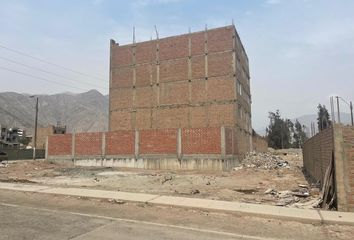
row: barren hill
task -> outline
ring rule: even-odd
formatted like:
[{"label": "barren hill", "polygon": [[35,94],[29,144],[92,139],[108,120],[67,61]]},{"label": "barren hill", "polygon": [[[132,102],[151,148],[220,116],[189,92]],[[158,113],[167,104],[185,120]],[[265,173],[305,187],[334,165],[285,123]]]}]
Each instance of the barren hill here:
[{"label": "barren hill", "polygon": [[[96,90],[90,90],[90,91],[78,94],[65,93],[50,95],[38,95],[39,99],[39,107],[38,122],[39,126],[46,126],[50,124],[55,125],[59,122],[63,125],[67,126],[69,132],[103,131],[107,130],[108,122],[108,96],[105,96]],[[34,100],[29,98],[29,94],[22,94],[11,92],[0,93],[0,124],[10,127],[14,126],[26,128],[29,133],[34,126],[35,103]]]}]

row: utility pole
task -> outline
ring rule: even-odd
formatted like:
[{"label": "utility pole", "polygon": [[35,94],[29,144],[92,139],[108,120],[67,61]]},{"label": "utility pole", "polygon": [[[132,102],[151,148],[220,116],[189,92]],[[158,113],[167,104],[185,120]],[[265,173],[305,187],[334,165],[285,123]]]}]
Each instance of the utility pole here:
[{"label": "utility pole", "polygon": [[[354,126],[353,117],[353,105],[352,101],[349,101],[349,104],[346,100],[339,96],[337,96],[338,113],[338,118],[339,116],[339,105],[338,100],[339,98],[350,107],[351,124],[353,126]],[[338,119],[339,124],[340,123],[340,119]]]},{"label": "utility pole", "polygon": [[350,105],[351,117],[351,125],[354,126],[353,117],[353,106],[352,101],[350,101]]},{"label": "utility pole", "polygon": [[340,119],[340,115],[339,100],[339,96],[336,96],[337,102],[337,107],[338,121],[339,125],[341,123]]},{"label": "utility pole", "polygon": [[36,148],[37,136],[37,132],[38,116],[38,97],[34,96],[30,96],[30,98],[36,98],[35,115],[35,127],[34,136],[33,153],[33,160],[36,160]]},{"label": "utility pole", "polygon": [[135,26],[133,26],[133,44],[137,43],[136,42],[135,35]]}]

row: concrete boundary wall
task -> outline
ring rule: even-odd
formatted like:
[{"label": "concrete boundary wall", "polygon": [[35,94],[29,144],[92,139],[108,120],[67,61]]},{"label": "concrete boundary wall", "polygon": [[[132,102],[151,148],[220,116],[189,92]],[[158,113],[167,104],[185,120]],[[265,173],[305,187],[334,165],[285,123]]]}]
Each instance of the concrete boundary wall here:
[{"label": "concrete boundary wall", "polygon": [[335,179],[337,199],[337,207],[339,211],[345,211],[354,212],[354,127],[349,126],[345,126],[338,124],[334,124],[334,126],[319,133],[305,142],[303,152],[304,169],[314,180],[319,181],[323,184],[323,179],[331,158],[334,158],[335,170]]},{"label": "concrete boundary wall", "polygon": [[219,128],[199,128],[177,129],[132,130],[124,130],[102,133],[81,133],[61,135],[59,136],[54,135],[48,137],[48,147],[47,160],[56,161],[64,161],[71,160],[76,165],[89,166],[125,167],[134,168],[157,169],[190,170],[230,170],[239,164],[238,156],[230,152],[226,152],[226,146],[235,146],[226,139],[225,131],[230,128],[221,127]]}]

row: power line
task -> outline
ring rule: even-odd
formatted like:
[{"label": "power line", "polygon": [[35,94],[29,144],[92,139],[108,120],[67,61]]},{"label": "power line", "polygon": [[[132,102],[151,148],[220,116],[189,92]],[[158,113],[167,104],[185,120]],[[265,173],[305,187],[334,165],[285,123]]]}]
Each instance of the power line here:
[{"label": "power line", "polygon": [[41,62],[58,67],[71,72],[85,76],[95,79],[103,80],[104,82],[104,79],[99,77],[88,74],[74,70],[70,68],[63,66],[60,65],[55,63],[50,62],[40,58],[36,57],[33,56],[17,50],[10,48],[0,44],[0,48],[6,49],[7,50],[24,56]]},{"label": "power line", "polygon": [[99,85],[94,84],[86,82],[81,82],[75,79],[69,78],[65,76],[49,71],[45,70],[35,67],[19,62],[6,58],[2,57],[0,57],[0,59],[23,66],[29,68],[39,71],[56,76],[61,78],[66,79],[70,81],[77,82],[84,84],[90,85],[95,87],[98,88],[105,89]]},{"label": "power line", "polygon": [[0,70],[1,69],[11,72],[26,76],[37,79],[48,82],[53,83],[64,86],[81,90],[86,91],[88,91],[88,89],[84,89],[79,87],[72,86],[67,84],[58,82],[56,81],[50,80],[36,76],[29,74],[25,73],[15,70],[0,66]]}]

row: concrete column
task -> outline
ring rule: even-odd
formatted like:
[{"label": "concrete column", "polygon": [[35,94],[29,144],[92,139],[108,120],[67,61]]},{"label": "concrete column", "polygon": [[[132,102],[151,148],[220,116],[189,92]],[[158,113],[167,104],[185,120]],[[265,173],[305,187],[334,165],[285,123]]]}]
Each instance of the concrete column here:
[{"label": "concrete column", "polygon": [[[111,97],[110,91],[111,93],[112,79],[112,65],[113,67],[112,60],[112,53],[114,45],[116,44],[114,40],[111,39],[110,42],[110,52],[109,63],[110,67],[109,74],[109,99],[111,98],[110,95]],[[108,130],[109,132],[111,128],[110,123],[111,109],[110,104],[108,104],[109,110],[108,126]]]},{"label": "concrete column", "polygon": [[177,133],[177,155],[178,159],[181,159],[182,155],[182,145],[181,132],[181,128],[178,128]]},{"label": "concrete column", "polygon": [[106,134],[104,131],[102,134],[102,139],[101,152],[102,158],[105,158],[106,152]]},{"label": "concrete column", "polygon": [[160,81],[160,69],[159,52],[159,41],[157,38],[156,43],[156,79],[157,95],[156,93],[157,99],[157,106],[161,105],[160,104],[160,85],[159,87]]},{"label": "concrete column", "polygon": [[[236,101],[237,97],[237,86],[236,69],[236,63],[237,65],[236,56],[236,35],[235,37],[236,32],[234,32],[232,37],[233,39],[233,46],[232,61],[232,65],[234,81],[235,81],[234,84],[235,89],[234,94],[234,98]],[[235,29],[234,31],[236,31]]]},{"label": "concrete column", "polygon": [[132,105],[133,111],[129,114],[131,114],[131,125],[133,130],[136,126],[136,108],[135,110],[136,104],[136,47],[135,43],[132,47],[132,55],[133,73],[133,81],[132,98]]},{"label": "concrete column", "polygon": [[335,124],[332,129],[333,133],[334,149],[334,157],[335,175],[335,179],[337,198],[337,206],[339,211],[348,211],[347,193],[350,192],[350,188],[348,180],[348,173],[347,169],[349,169],[343,142],[344,142],[342,128],[339,124]]},{"label": "concrete column", "polygon": [[75,163],[75,133],[76,132],[72,133],[72,159]]},{"label": "concrete column", "polygon": [[232,154],[235,155],[235,151],[234,146],[235,145],[234,142],[236,139],[234,139],[234,135],[236,135],[234,133],[235,129],[233,126],[232,131]]},{"label": "concrete column", "polygon": [[[208,38],[207,29],[206,27],[204,34],[204,56],[205,64],[204,62],[205,68],[205,80],[209,79],[208,78]],[[209,109],[210,105],[207,105],[203,108],[205,108],[206,114],[206,124],[208,128],[209,126]],[[205,94],[207,97],[208,89],[208,81],[205,81]]]},{"label": "concrete column", "polygon": [[208,77],[208,39],[207,30],[206,28],[204,35],[204,47],[205,63],[205,79],[209,78]]},{"label": "concrete column", "polygon": [[225,136],[225,127],[223,126],[220,128],[221,132],[221,158],[224,159],[226,155],[226,151]]},{"label": "concrete column", "polygon": [[[191,104],[192,100],[192,68],[191,43],[191,35],[189,32],[188,39],[188,103]],[[191,105],[189,105],[188,110],[188,126],[191,127]]]},{"label": "concrete column", "polygon": [[134,147],[135,151],[134,153],[136,160],[139,156],[139,147],[140,143],[139,145],[140,141],[139,136],[139,131],[137,130],[135,130],[135,149]]},{"label": "concrete column", "polygon": [[45,159],[48,160],[48,135],[46,138],[45,151]]},{"label": "concrete column", "polygon": [[101,143],[102,141],[101,145],[102,143],[101,148],[101,166],[105,165],[103,163],[103,162],[105,158],[106,152],[106,135],[104,131],[102,134],[102,139]]}]

